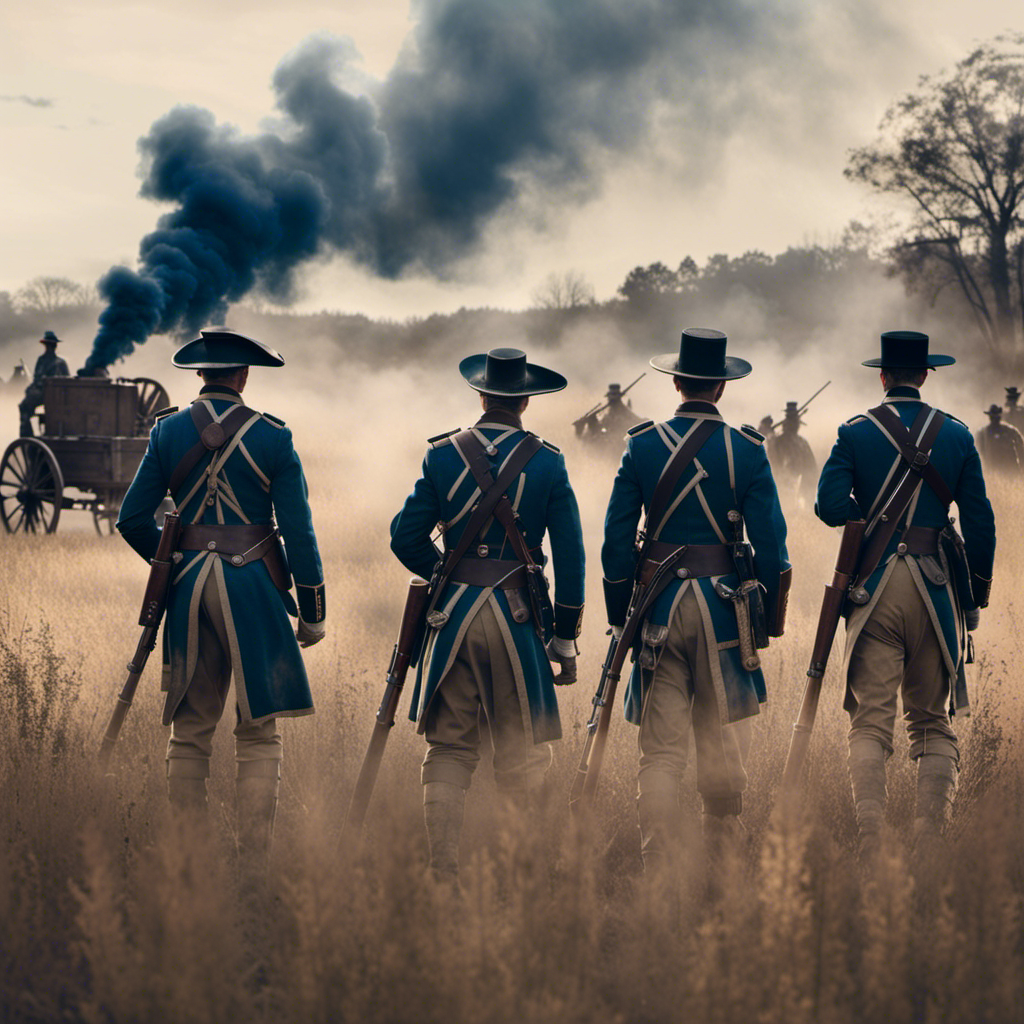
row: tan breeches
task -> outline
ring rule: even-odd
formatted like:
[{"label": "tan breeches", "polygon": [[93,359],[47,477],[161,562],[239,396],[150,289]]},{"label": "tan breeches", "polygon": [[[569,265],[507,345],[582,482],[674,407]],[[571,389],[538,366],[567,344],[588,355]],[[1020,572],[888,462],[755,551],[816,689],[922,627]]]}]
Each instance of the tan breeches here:
[{"label": "tan breeches", "polygon": [[[186,692],[173,717],[167,752],[168,774],[201,778],[208,777],[214,732],[225,708],[231,677],[230,648],[215,574],[211,572],[207,577],[200,601],[198,620],[198,657],[195,672]],[[256,770],[254,762],[281,761],[282,743],[274,718],[257,723],[242,723],[236,702],[235,749],[239,775],[246,775],[246,765]]]},{"label": "tan breeches", "polygon": [[481,710],[487,723],[494,751],[493,762],[496,784],[504,792],[518,792],[539,783],[551,760],[550,744],[533,745],[528,707],[523,707],[503,635],[489,602],[485,602],[468,627],[451,668],[438,687],[425,714],[425,731],[428,747],[421,773],[422,783],[447,782],[467,790],[479,759]]},{"label": "tan breeches", "polygon": [[956,735],[951,726],[948,711],[950,697],[948,672],[930,616],[905,559],[899,557],[887,583],[856,641],[849,660],[848,681],[850,695],[855,704],[851,711],[850,740],[860,737],[877,739],[890,754],[893,749],[897,694],[901,693],[904,712],[910,743],[910,758],[915,759],[926,753],[944,754],[958,760],[959,754]]},{"label": "tan breeches", "polygon": [[639,736],[640,754],[638,784],[640,794],[677,788],[687,764],[689,735],[692,728],[696,758],[698,792],[706,798],[716,799],[736,796],[745,790],[747,782],[744,763],[750,745],[751,731],[749,720],[723,725],[711,675],[704,626],[698,602],[692,591],[693,583],[678,603],[671,621],[665,647],[644,700]]}]

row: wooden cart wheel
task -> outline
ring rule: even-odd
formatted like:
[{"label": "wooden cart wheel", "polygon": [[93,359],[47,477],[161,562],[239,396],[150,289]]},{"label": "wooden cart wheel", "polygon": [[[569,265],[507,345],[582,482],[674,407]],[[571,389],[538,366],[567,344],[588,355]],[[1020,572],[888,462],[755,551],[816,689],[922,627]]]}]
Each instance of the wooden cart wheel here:
[{"label": "wooden cart wheel", "polygon": [[127,382],[135,384],[138,391],[137,426],[137,436],[147,435],[155,421],[155,413],[170,405],[170,397],[165,388],[158,382],[150,378],[141,377],[137,378],[129,378]]},{"label": "wooden cart wheel", "polygon": [[92,505],[93,522],[97,533],[101,536],[111,536],[116,532],[115,525],[119,514],[125,491],[105,492],[98,494],[96,503]]},{"label": "wooden cart wheel", "polygon": [[64,482],[60,468],[51,450],[38,438],[27,437],[14,440],[7,448],[0,462],[0,518],[8,534],[20,531],[52,533],[56,530],[61,511]]}]

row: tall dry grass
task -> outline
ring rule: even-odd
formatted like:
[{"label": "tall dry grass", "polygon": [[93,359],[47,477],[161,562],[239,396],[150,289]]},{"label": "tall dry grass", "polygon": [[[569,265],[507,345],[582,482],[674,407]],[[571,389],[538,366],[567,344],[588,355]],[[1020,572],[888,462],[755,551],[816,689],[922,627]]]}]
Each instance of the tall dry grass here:
[{"label": "tall dry grass", "polygon": [[[635,731],[616,717],[591,836],[573,831],[566,799],[604,650],[597,549],[612,467],[566,451],[581,502],[592,560],[579,685],[561,693],[565,738],[556,748],[545,806],[526,822],[504,812],[484,764],[469,795],[463,851],[465,895],[456,904],[426,878],[418,776],[423,743],[406,721],[393,730],[362,847],[339,845],[339,828],[380,696],[406,575],[387,554],[385,509],[395,509],[412,476],[358,483],[362,462],[355,443],[336,438],[307,461],[330,592],[329,638],[306,653],[319,713],[283,724],[286,754],[269,904],[256,921],[236,897],[231,728],[216,736],[209,829],[197,832],[167,816],[156,665],[147,671],[108,776],[98,773],[95,749],[133,646],[145,567],[123,544],[68,527],[53,537],[0,537],[4,584],[0,609],[0,1020],[12,1021],[666,1022],[1019,1021],[1024,990],[1024,813],[1022,809],[1021,604],[1013,585],[1023,568],[1020,485],[994,487],[1002,538],[994,596],[977,637],[980,657],[970,676],[974,713],[957,724],[965,753],[947,867],[932,890],[916,885],[907,860],[915,778],[900,732],[889,772],[888,834],[879,881],[864,888],[856,870],[837,652],[828,676],[808,766],[804,820],[783,835],[773,826],[772,806],[799,700],[823,583],[830,575],[837,537],[800,510],[791,515],[791,553],[797,574],[788,633],[765,656],[772,698],[757,722],[744,819],[750,836],[742,857],[726,868],[720,896],[710,897],[697,843],[683,867],[678,901],[643,884],[635,819]],[[699,827],[693,784],[687,787],[691,833]]]}]

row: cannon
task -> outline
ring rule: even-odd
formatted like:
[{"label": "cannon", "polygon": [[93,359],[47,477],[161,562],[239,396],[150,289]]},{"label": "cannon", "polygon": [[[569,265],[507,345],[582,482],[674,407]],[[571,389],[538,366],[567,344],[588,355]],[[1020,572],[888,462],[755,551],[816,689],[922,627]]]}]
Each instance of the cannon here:
[{"label": "cannon", "polygon": [[[63,510],[91,511],[95,528],[100,535],[112,534],[122,501],[147,448],[148,436],[157,412],[169,404],[168,392],[157,381],[147,378],[50,377],[44,381],[43,412],[38,415],[38,436],[17,438],[8,445],[0,461],[0,519],[6,532],[54,533]],[[65,492],[68,488],[78,492],[75,496]]]}]

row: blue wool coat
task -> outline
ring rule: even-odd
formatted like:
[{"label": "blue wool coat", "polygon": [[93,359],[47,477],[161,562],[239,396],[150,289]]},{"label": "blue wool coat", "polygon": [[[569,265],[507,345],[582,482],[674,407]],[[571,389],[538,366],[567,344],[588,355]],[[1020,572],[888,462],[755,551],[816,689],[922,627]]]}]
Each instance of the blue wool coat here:
[{"label": "blue wool coat", "polygon": [[[561,737],[551,664],[531,621],[516,623],[511,614],[504,590],[450,582],[435,606],[450,616],[442,628],[429,631],[418,669],[409,717],[425,730],[424,714],[453,663],[468,626],[484,602],[492,602],[513,668],[523,708],[528,707],[533,740],[536,744]],[[584,550],[579,511],[561,452],[545,441],[507,493],[518,513],[528,548],[539,548],[547,533],[554,572],[555,635],[572,640],[578,635],[584,601]],[[391,549],[407,569],[428,580],[441,554],[429,538],[438,524],[443,528],[446,550],[457,547],[481,491],[451,438],[458,430],[430,439],[419,480],[391,525]],[[509,455],[526,434],[516,417],[493,411],[485,414],[473,428],[480,438],[498,450],[490,458],[492,475],[497,478]],[[490,558],[515,559],[504,528],[492,516],[470,548],[471,554],[481,542],[487,545]]]},{"label": "blue wool coat", "polygon": [[[198,651],[199,599],[208,576],[213,573],[218,584],[230,642],[236,697],[243,721],[258,721],[277,716],[295,716],[313,713],[309,684],[289,615],[297,613],[294,598],[275,587],[262,560],[235,567],[211,551],[186,551],[174,570],[165,619],[164,724],[169,724],[194,674]],[[306,622],[321,622],[325,615],[323,573],[307,498],[307,485],[287,426],[267,414],[257,416],[237,432],[218,459],[216,497],[207,504],[206,474],[211,458],[200,459],[173,497],[184,524],[277,523],[285,543],[290,572],[297,586],[299,611]],[[160,532],[153,520],[175,468],[199,437],[189,409],[162,415],[152,429],[147,451],[121,506],[117,529],[147,562],[156,553]],[[242,402],[237,392],[219,385],[205,385],[198,398],[218,421]]]},{"label": "blue wool coat", "polygon": [[[876,503],[890,478],[904,465],[888,437],[867,414],[855,416],[839,427],[837,440],[819,478],[815,512],[828,526],[841,526],[850,518],[870,518],[877,512]],[[959,527],[964,539],[970,571],[984,581],[991,581],[995,549],[994,513],[987,497],[980,459],[969,429],[960,421],[948,415],[931,449],[930,460],[952,493],[959,512]],[[950,682],[954,709],[965,709],[968,705],[963,667],[965,643],[964,617],[958,605],[948,567],[944,565],[947,582],[941,585],[932,583],[920,568],[920,556],[905,556],[916,584],[928,608],[942,652]],[[853,608],[847,623],[846,667],[855,643],[892,573],[901,530],[897,530],[865,587],[872,597],[867,604]],[[948,513],[942,502],[925,482],[908,508],[908,525],[941,529],[948,523]],[[890,390],[885,400],[909,429],[923,405],[917,389],[901,385]]]},{"label": "blue wool coat", "polygon": [[[785,522],[761,435],[748,426],[738,430],[727,425],[711,402],[688,401],[679,406],[674,417],[663,423],[646,422],[630,430],[607,510],[602,555],[609,623],[623,624],[636,570],[634,541],[641,514],[648,509],[661,473],[684,435],[699,421],[710,419],[723,425],[706,442],[676,484],[673,499],[679,501],[655,539],[672,544],[720,544],[734,541],[733,524],[726,518],[729,510],[740,510],[754,554],[755,575],[764,587],[769,620],[779,598],[781,573],[789,568]],[[693,587],[701,610],[711,658],[709,666],[723,720],[734,721],[757,714],[767,695],[762,671],[743,669],[739,654],[737,625],[732,603],[716,594],[713,576],[694,580],[673,579],[655,603],[646,620],[645,631],[648,638],[659,633],[649,626],[667,626],[686,587]],[[645,694],[653,675],[634,666],[625,695],[626,719],[638,725]],[[731,588],[738,584],[735,573],[719,578]],[[660,630],[662,645],[668,631]]]}]

